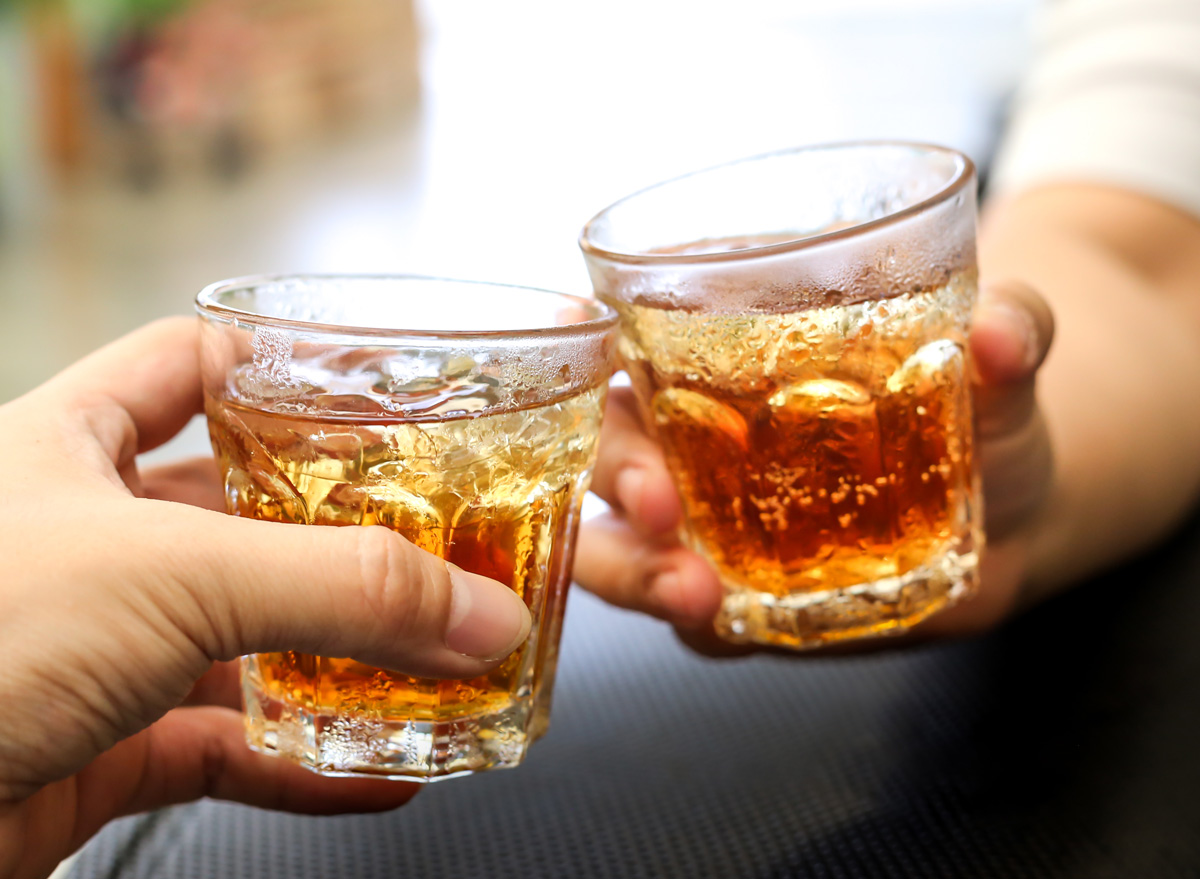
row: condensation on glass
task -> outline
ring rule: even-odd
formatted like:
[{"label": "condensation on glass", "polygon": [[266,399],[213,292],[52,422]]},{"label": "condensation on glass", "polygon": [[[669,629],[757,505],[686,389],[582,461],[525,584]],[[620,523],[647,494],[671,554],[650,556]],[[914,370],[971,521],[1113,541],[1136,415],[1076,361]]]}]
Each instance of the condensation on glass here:
[{"label": "condensation on glass", "polygon": [[684,505],[683,541],[714,564],[726,591],[715,627],[725,639],[797,648],[901,632],[973,592],[983,537],[969,389],[968,320],[976,298],[975,175],[969,159],[950,149],[907,143],[851,143],[787,151],[749,159],[672,180],[626,198],[594,217],[580,239],[596,293],[621,313],[620,357],[636,392],[643,419],[661,442]]},{"label": "condensation on glass", "polygon": [[470,680],[436,680],[397,674],[349,660],[289,652],[246,656],[242,675],[248,742],[258,750],[282,755],[322,773],[379,775],[426,781],[520,763],[530,743],[546,731],[579,512],[593,467],[606,387],[614,359],[616,318],[610,308],[591,300],[524,288],[413,277],[261,277],[214,284],[199,295],[205,404],[213,446],[222,472],[229,514],[307,526],[384,526],[464,569],[500,580],[523,598],[534,620],[529,639],[494,671]]}]

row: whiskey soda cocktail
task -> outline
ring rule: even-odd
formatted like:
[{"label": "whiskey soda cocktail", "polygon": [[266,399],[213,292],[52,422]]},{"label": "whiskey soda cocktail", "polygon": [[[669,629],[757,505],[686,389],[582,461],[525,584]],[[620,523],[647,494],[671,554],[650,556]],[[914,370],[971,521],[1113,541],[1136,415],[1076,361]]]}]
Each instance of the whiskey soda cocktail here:
[{"label": "whiskey soda cocktail", "polygon": [[621,314],[621,358],[638,397],[644,422],[662,446],[684,505],[684,541],[712,562],[727,590],[715,627],[726,639],[798,648],[901,631],[961,599],[973,590],[982,538],[978,484],[974,456],[966,329],[976,293],[974,172],[968,159],[950,150],[907,144],[850,144],[772,154],[695,174],[641,192],[600,213],[584,230],[582,244],[597,294]]},{"label": "whiskey soda cocktail", "polygon": [[403,675],[348,660],[289,652],[245,657],[243,681],[249,742],[258,749],[281,754],[325,773],[377,774],[430,779],[519,763],[529,745],[546,727],[579,508],[592,470],[612,352],[615,316],[599,303],[535,290],[414,278],[266,278],[218,284],[201,293],[206,408],[213,443],[224,477],[230,514],[307,526],[386,526],[421,547],[467,570],[504,582],[525,600],[534,621],[529,639],[492,672],[470,680],[437,680]]}]

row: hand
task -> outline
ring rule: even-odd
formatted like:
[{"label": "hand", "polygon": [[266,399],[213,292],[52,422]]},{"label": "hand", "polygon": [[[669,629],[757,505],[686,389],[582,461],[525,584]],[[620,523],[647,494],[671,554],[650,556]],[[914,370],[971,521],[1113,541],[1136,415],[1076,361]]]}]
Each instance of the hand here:
[{"label": "hand", "polygon": [[355,659],[412,674],[454,678],[478,676],[498,664],[528,635],[530,618],[520,598],[500,583],[452,568],[384,528],[305,528],[224,516],[222,483],[211,459],[138,473],[134,456],[168,440],[201,408],[196,321],[179,319],[154,324],[83,360],[42,387],[0,409],[0,457],[7,465],[0,501],[3,569],[0,588],[0,839],[0,876],[41,877],[113,817],[207,796],[304,813],[384,810],[406,803],[418,787],[384,780],[327,778],[245,748],[233,658],[243,653],[293,650]]},{"label": "hand", "polygon": [[[973,388],[977,427],[977,447],[982,476],[988,547],[982,562],[980,590],[975,597],[921,624],[915,631],[922,636],[967,634],[990,626],[1005,616],[1020,602],[1032,536],[1049,491],[1053,470],[1050,439],[1035,397],[1035,376],[1050,347],[1054,322],[1048,305],[1034,290],[1021,283],[985,285],[975,315],[969,340],[979,380]],[[630,388],[613,388],[604,424],[593,489],[612,506],[612,512],[584,524],[577,553],[575,575],[580,584],[616,605],[650,613],[674,624],[683,640],[709,654],[734,654],[753,649],[722,643],[711,633],[711,621],[721,601],[721,588],[715,572],[701,557],[681,547],[675,536],[683,512],[660,450],[642,427]]]}]

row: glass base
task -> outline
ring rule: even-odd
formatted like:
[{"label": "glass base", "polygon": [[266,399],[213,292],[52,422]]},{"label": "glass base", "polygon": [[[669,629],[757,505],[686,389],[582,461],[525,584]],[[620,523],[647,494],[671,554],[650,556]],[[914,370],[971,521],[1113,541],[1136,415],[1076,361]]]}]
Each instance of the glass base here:
[{"label": "glass base", "polygon": [[836,642],[902,634],[923,620],[955,604],[976,591],[978,553],[947,553],[933,563],[913,570],[903,575],[836,589],[806,592],[783,597],[726,582],[726,594],[714,623],[718,636],[733,643],[754,643],[803,651]]},{"label": "glass base", "polygon": [[388,720],[369,714],[335,713],[299,706],[272,696],[244,675],[243,686],[247,743],[256,751],[282,756],[322,775],[384,777],[419,783],[431,782],[486,770],[515,767],[522,762],[530,740],[525,731],[530,707],[522,701],[488,714],[443,721]]}]

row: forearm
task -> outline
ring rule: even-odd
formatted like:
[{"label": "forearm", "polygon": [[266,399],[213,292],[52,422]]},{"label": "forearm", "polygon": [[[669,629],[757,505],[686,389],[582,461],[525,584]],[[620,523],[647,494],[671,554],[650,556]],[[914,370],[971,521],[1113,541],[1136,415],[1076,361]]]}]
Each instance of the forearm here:
[{"label": "forearm", "polygon": [[[1032,192],[990,208],[980,238],[981,273],[988,279],[1016,278],[1036,286],[1057,314],[1056,344],[1039,377],[1039,399],[1049,425],[1056,457],[1056,475],[1044,516],[1030,530],[1028,581],[1034,594],[1052,590],[1128,556],[1165,535],[1200,495],[1200,267],[1192,253],[1200,253],[1199,224],[1136,196],[1110,191],[1066,187],[1057,191]],[[1145,211],[1144,222],[1131,222],[1131,212]]]}]

